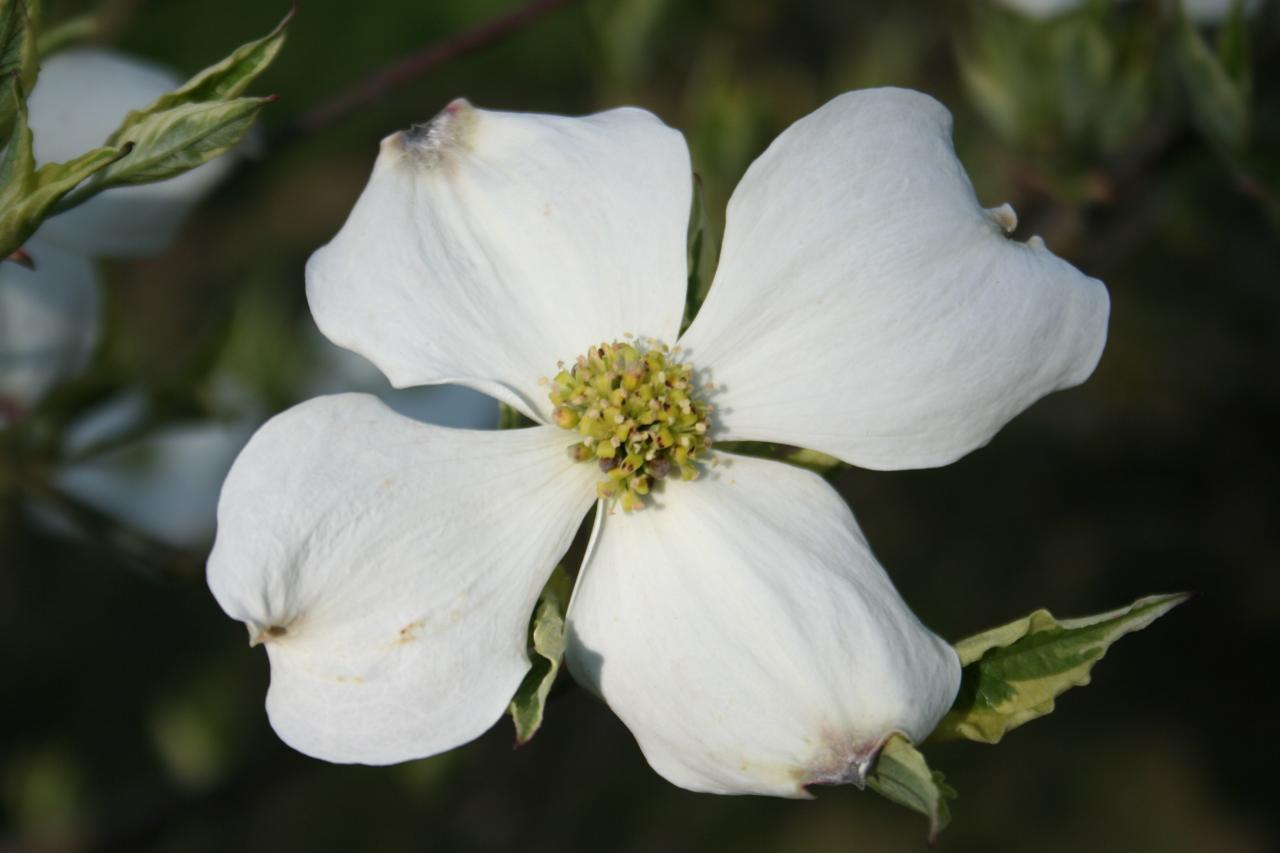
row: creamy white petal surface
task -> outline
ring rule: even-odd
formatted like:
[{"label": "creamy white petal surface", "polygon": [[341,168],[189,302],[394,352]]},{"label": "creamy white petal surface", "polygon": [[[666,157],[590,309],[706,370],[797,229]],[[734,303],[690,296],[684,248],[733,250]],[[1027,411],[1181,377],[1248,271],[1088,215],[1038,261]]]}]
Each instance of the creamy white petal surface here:
[{"label": "creamy white petal surface", "polygon": [[[131,110],[143,108],[184,81],[173,71],[128,55],[99,49],[79,48],[58,52],[43,62],[36,85],[29,98],[29,123],[34,135],[34,153],[39,163],[66,161],[103,144]],[[223,156],[182,175],[157,183],[112,189],[71,210],[45,221],[39,232],[41,237],[82,253],[101,257],[134,257],[158,253],[171,242],[187,213],[228,171],[232,159]]]},{"label": "creamy white petal surface", "polygon": [[868,762],[891,731],[923,740],[948,708],[959,686],[959,663],[951,648],[921,625],[895,591],[840,497],[817,475],[770,461],[723,455],[724,465],[696,483],[674,483],[660,494],[653,509],[605,518],[570,606],[568,660],[574,676],[600,694],[628,726],[653,768],[674,784],[696,791],[804,797],[806,784],[860,782]]},{"label": "creamy white petal surface", "polygon": [[824,451],[861,466],[888,469],[943,465],[986,443],[1001,426],[1037,399],[1054,390],[1078,384],[1092,373],[1105,341],[1109,302],[1105,288],[1049,252],[1037,238],[1025,244],[1006,238],[1003,228],[1014,224],[1011,209],[984,210],[952,148],[950,114],[930,97],[906,90],[880,89],[844,94],[788,128],[749,169],[730,201],[721,261],[709,297],[682,341],[692,361],[716,384],[718,438],[778,441]]},{"label": "creamy white petal surface", "polygon": [[398,386],[458,382],[489,393],[546,422],[551,409],[538,379],[556,374],[556,361],[574,359],[593,344],[622,337],[625,332],[673,340],[679,328],[686,284],[686,227],[691,199],[690,161],[682,136],[642,109],[625,108],[580,118],[483,111],[456,101],[429,124],[386,138],[369,182],[340,233],[307,264],[307,294],[318,326],[332,341],[371,359]]},{"label": "creamy white petal surface", "polygon": [[98,341],[100,306],[97,273],[91,261],[37,239],[28,242],[26,248],[38,267],[33,272],[12,262],[0,262],[0,427],[39,401],[58,382],[81,371]]},{"label": "creamy white petal surface", "polygon": [[235,463],[221,494],[216,542],[208,566],[208,581],[219,604],[267,646],[272,670],[266,710],[278,735],[297,750],[329,761],[385,764],[435,754],[473,739],[499,719],[529,666],[525,651],[528,620],[540,588],[569,543],[594,495],[595,468],[570,462],[564,450],[573,436],[554,428],[485,432],[432,427],[393,413],[372,396],[351,394],[317,398],[276,416],[257,433]]}]

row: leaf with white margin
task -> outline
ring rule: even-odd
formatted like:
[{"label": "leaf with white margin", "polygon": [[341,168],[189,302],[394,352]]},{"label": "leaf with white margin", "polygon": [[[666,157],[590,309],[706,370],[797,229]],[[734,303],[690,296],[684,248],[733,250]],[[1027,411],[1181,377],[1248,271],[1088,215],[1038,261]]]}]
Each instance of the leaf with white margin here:
[{"label": "leaf with white margin", "polygon": [[852,464],[883,470],[943,465],[984,444],[1011,418],[1046,393],[1082,382],[1093,371],[1105,341],[1109,301],[1104,287],[1053,255],[1035,238],[1024,244],[1004,236],[1015,224],[1011,208],[984,211],[951,145],[951,114],[927,95],[905,90],[877,89],[843,94],[787,129],[750,167],[731,198],[720,262],[708,299],[680,343],[716,388],[717,440],[775,441],[828,453]]},{"label": "leaf with white margin", "polygon": [[1147,596],[1124,608],[1088,617],[1058,620],[1047,610],[1038,610],[1028,616],[956,643],[956,650],[964,667],[961,688],[955,704],[931,737],[935,741],[966,739],[993,744],[999,742],[1006,732],[1053,711],[1056,698],[1070,688],[1089,684],[1092,667],[1121,636],[1144,628],[1190,597],[1186,593]]},{"label": "leaf with white margin", "polygon": [[159,113],[193,103],[222,102],[237,98],[267,69],[283,46],[286,28],[297,13],[297,3],[267,36],[240,46],[224,59],[202,70],[181,86],[160,96],[147,107],[130,112],[111,137],[111,142],[131,138],[131,131]]},{"label": "leaf with white margin", "polygon": [[[29,99],[30,121],[35,137],[34,152],[38,163],[64,161],[110,137],[128,112],[143,108],[182,84],[182,78],[172,70],[126,54],[95,48],[76,48],[60,52],[45,60],[38,83]],[[187,213],[225,177],[233,163],[230,157],[219,157],[195,169],[157,183],[125,186],[106,190],[45,221],[40,236],[75,251],[101,257],[137,257],[159,253],[173,240]]]},{"label": "leaf with white margin", "polygon": [[959,684],[960,668],[954,651],[913,616],[872,554],[844,500],[816,474],[776,462],[721,454],[721,463],[693,485],[677,483],[654,494],[653,505],[640,512],[605,516],[580,577],[568,615],[568,666],[579,682],[600,694],[631,731],[652,767],[674,784],[697,792],[806,797],[808,784],[862,784],[869,765],[892,732],[923,740],[950,706]]},{"label": "leaf with white margin", "polygon": [[63,163],[46,163],[36,169],[33,151],[33,136],[27,122],[27,110],[16,77],[0,84],[0,102],[14,106],[14,117],[4,149],[0,154],[0,259],[6,258],[35,233],[43,220],[63,197],[83,181],[128,153],[128,147],[106,147],[93,149]]},{"label": "leaf with white margin", "polygon": [[37,267],[33,271],[12,263],[0,263],[0,428],[40,401],[58,382],[80,372],[91,355],[99,337],[100,298],[97,273],[91,261],[35,239],[26,246]]},{"label": "leaf with white margin", "polygon": [[593,498],[595,469],[569,461],[566,451],[574,436],[556,428],[476,432],[431,426],[397,415],[369,395],[347,394],[313,399],[278,415],[260,429],[237,459],[222,490],[216,540],[208,565],[208,583],[225,612],[249,626],[251,641],[265,644],[272,666],[266,711],[282,740],[303,753],[330,761],[386,764],[440,753],[473,739],[501,717],[530,665],[525,649],[529,616],[546,579],[568,546]]},{"label": "leaf with white margin", "polygon": [[563,570],[557,567],[541,594],[531,625],[529,648],[534,655],[531,668],[513,698],[509,709],[516,732],[516,745],[524,745],[536,734],[543,721],[546,701],[560,668],[565,646],[565,612],[570,596],[571,582]]},{"label": "leaf with white margin", "polygon": [[191,170],[223,154],[242,139],[263,107],[276,100],[275,96],[238,98],[230,101],[186,104],[149,116],[130,127],[124,138],[134,145],[132,153],[101,172],[84,190],[97,192],[116,186],[162,181]]},{"label": "leaf with white margin", "polygon": [[97,176],[75,196],[78,203],[112,187],[157,182],[186,173],[221,155],[241,141],[262,107],[277,100],[274,96],[259,98],[238,97],[272,62],[283,45],[285,28],[296,13],[296,5],[268,35],[241,46],[221,61],[202,70],[183,85],[161,95],[147,107],[129,112],[107,141],[114,145],[130,143],[135,147],[130,156]]},{"label": "leaf with white margin", "polygon": [[866,780],[869,788],[890,800],[922,814],[930,821],[928,842],[931,847],[951,820],[949,801],[957,797],[956,790],[946,783],[943,773],[930,769],[923,756],[908,739],[899,734],[895,734],[887,740]]},{"label": "leaf with white margin", "polygon": [[682,136],[645,111],[626,107],[582,118],[486,111],[456,100],[431,122],[385,138],[367,186],[336,238],[309,258],[306,275],[308,299],[318,326],[329,339],[372,360],[397,387],[455,381],[489,394],[547,424],[551,407],[539,378],[555,375],[557,361],[574,359],[596,344],[622,338],[628,332],[672,342],[679,330],[687,281],[686,228],[690,207],[692,173]]}]

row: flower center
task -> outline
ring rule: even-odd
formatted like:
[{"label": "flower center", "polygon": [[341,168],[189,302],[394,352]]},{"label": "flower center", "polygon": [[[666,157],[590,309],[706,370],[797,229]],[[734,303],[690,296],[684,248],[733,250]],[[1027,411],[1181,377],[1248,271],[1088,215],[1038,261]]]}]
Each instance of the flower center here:
[{"label": "flower center", "polygon": [[597,463],[604,475],[596,490],[601,499],[616,499],[625,511],[641,509],[655,482],[678,474],[683,481],[698,477],[697,459],[711,446],[709,413],[714,408],[697,395],[691,365],[676,360],[677,353],[658,341],[635,342],[627,341],[595,345],[568,368],[562,362],[560,371],[549,384],[555,424],[578,433],[582,440],[568,449],[574,460]]}]

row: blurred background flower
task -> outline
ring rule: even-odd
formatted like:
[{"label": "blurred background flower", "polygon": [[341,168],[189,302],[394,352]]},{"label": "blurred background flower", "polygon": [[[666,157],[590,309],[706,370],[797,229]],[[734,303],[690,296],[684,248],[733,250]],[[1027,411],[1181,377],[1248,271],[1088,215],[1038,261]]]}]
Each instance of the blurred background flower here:
[{"label": "blurred background flower", "polygon": [[[1203,594],[1099,663],[1092,686],[1064,697],[1056,714],[1011,734],[1000,747],[944,743],[928,755],[962,794],[941,846],[956,850],[1273,850],[1280,834],[1269,794],[1270,756],[1258,743],[1278,710],[1256,689],[1280,616],[1278,406],[1280,114],[1280,10],[1274,0],[1211,25],[1182,26],[1174,3],[1092,3],[1042,20],[989,1],[852,4],[836,0],[453,0],[416,4],[375,1],[354,17],[346,4],[304,4],[284,50],[256,88],[283,96],[263,113],[260,158],[235,160],[160,253],[102,263],[100,290],[84,257],[56,259],[52,232],[27,244],[38,271],[0,263],[0,398],[23,416],[0,433],[0,773],[0,844],[19,850],[571,849],[918,850],[924,830],[916,815],[850,789],[823,791],[812,804],[704,797],[673,788],[651,774],[623,727],[582,691],[558,687],[539,735],[515,753],[504,723],[467,749],[389,769],[321,765],[289,751],[272,734],[260,707],[268,668],[208,595],[202,571],[217,473],[250,425],[311,394],[369,386],[335,355],[318,355],[301,285],[305,258],[338,230],[366,179],[380,139],[464,95],[481,107],[581,114],[629,102],[652,110],[688,137],[708,223],[699,269],[713,268],[727,197],[747,164],[789,123],[850,87],[893,84],[929,91],[954,112],[957,146],[984,205],[1010,202],[1019,212],[1018,240],[1039,233],[1054,251],[1108,284],[1114,305],[1108,348],[1093,379],[1020,415],[990,446],[945,469],[889,474],[849,469],[834,477],[890,575],[925,623],[952,640],[1047,605],[1062,616],[1095,612],[1155,591],[1195,588]],[[64,49],[115,49],[187,75],[275,24],[287,5],[250,0],[45,0],[47,29],[96,11],[89,42]],[[338,97],[375,70],[411,54],[426,73],[374,77],[346,107]],[[32,516],[41,501],[72,520],[75,537]],[[458,401],[439,401],[436,417],[465,417]],[[523,8],[526,15],[496,31],[486,23]]]}]

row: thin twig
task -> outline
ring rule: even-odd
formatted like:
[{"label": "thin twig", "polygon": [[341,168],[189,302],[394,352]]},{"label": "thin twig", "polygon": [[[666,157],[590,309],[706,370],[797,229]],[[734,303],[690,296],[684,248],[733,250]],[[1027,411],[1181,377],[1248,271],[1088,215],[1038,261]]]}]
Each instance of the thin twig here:
[{"label": "thin twig", "polygon": [[284,132],[281,136],[309,135],[330,125],[365,104],[379,99],[392,89],[451,60],[496,42],[525,26],[569,4],[574,0],[533,0],[518,8],[489,20],[471,29],[432,43],[377,70],[362,80],[309,110]]}]

